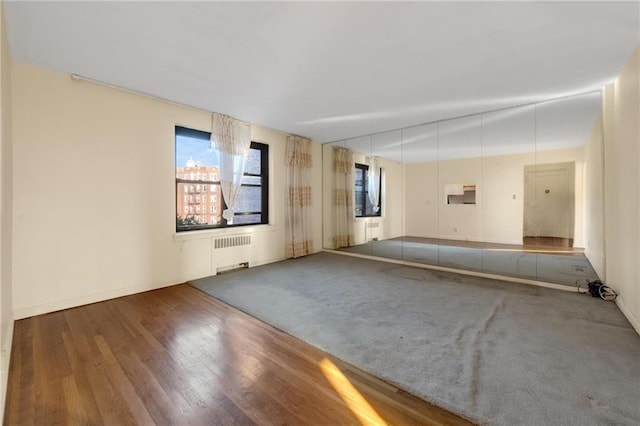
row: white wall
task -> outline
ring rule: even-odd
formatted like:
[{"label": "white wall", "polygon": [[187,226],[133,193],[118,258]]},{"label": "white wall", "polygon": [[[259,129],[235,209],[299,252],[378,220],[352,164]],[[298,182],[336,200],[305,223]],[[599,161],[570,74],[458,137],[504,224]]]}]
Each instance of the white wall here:
[{"label": "white wall", "polygon": [[604,228],[604,183],[603,168],[604,164],[603,139],[602,116],[600,116],[594,126],[584,151],[585,195],[585,254],[601,280],[606,280]]},{"label": "white wall", "polygon": [[[14,311],[19,318],[182,282],[215,273],[216,268],[235,262],[249,261],[252,266],[284,259],[284,156],[287,134],[252,125],[252,139],[269,145],[270,167],[270,225],[175,234],[174,125],[203,130],[210,129],[210,114],[81,80],[71,80],[71,76],[13,62],[14,219],[13,296]],[[212,237],[251,232],[253,243],[247,255],[237,258],[212,249]],[[317,208],[313,219],[315,250],[321,249],[321,146],[314,143],[314,204]]]},{"label": "white wall", "polygon": [[606,86],[604,94],[604,114],[603,118],[605,161],[604,170],[606,258],[606,270],[607,284],[619,292],[618,305],[640,334],[640,137],[640,48],[638,48],[613,85]]},{"label": "white wall", "polygon": [[[406,235],[411,236],[489,242],[511,244],[522,244],[523,226],[524,165],[566,162],[575,162],[575,205],[574,246],[583,247],[584,195],[583,182],[583,148],[569,148],[565,149],[524,154],[496,156],[405,165],[405,227]],[[476,205],[445,205],[444,184],[476,184]]]},{"label": "white wall", "polygon": [[12,302],[12,231],[13,189],[12,164],[11,88],[11,62],[4,22],[3,5],[0,5],[0,145],[0,300],[0,413],[4,413],[4,408],[13,331],[14,320]]}]

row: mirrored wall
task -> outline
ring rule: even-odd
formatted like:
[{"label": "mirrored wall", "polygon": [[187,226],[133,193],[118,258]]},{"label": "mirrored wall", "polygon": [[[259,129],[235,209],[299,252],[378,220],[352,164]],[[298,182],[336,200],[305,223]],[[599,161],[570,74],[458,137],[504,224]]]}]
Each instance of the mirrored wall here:
[{"label": "mirrored wall", "polygon": [[601,92],[587,94],[436,122],[329,143],[323,146],[323,244],[325,248],[404,261],[574,286],[577,279],[597,279],[596,271],[604,262],[600,257],[602,216],[597,210],[602,208],[602,166]]}]

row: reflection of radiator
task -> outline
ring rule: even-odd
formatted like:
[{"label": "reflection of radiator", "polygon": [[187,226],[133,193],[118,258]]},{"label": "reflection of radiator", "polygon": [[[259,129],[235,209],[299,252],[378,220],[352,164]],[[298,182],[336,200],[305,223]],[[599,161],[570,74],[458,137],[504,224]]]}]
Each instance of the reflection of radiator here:
[{"label": "reflection of radiator", "polygon": [[239,265],[248,265],[251,259],[251,234],[243,234],[241,235],[234,235],[214,238],[212,242],[212,258],[211,271],[213,275],[228,269],[233,269]]},{"label": "reflection of radiator", "polygon": [[379,222],[367,222],[365,226],[365,235],[366,241],[377,240],[379,239],[379,229],[380,225]]}]

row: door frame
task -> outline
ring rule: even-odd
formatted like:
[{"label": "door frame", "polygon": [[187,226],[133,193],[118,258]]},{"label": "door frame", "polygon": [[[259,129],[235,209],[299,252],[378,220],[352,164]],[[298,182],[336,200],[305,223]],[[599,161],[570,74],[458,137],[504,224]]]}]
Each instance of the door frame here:
[{"label": "door frame", "polygon": [[[573,241],[575,233],[575,202],[576,198],[575,187],[575,162],[562,162],[558,163],[552,163],[529,165],[524,165],[523,195],[523,244],[534,242],[538,245],[554,245],[573,246]],[[570,198],[568,216],[568,227],[567,234],[562,237],[553,237],[542,235],[535,235],[538,233],[535,226],[532,230],[527,225],[532,222],[537,222],[539,211],[526,207],[537,205],[536,200],[531,200],[531,194],[526,190],[528,179],[537,179],[538,173],[548,173],[551,172],[565,172],[567,180],[567,186]],[[533,214],[533,218],[529,217]]]}]

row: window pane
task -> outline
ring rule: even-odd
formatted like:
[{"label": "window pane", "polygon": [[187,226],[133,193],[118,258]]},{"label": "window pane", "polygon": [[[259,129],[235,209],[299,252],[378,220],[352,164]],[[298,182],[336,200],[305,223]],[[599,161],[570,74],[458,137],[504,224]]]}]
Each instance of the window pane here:
[{"label": "window pane", "polygon": [[234,225],[243,224],[249,224],[253,223],[257,224],[261,223],[261,215],[259,214],[253,214],[251,215],[235,215],[233,221]]},{"label": "window pane", "polygon": [[[382,205],[382,194],[379,192],[377,206],[372,205],[369,195],[368,180],[369,176],[368,175],[369,166],[367,165],[355,163],[355,180],[354,184],[355,188],[355,212],[356,216],[381,216],[381,208],[375,209]],[[382,170],[380,170],[380,176],[382,176]]]},{"label": "window pane", "polygon": [[[198,225],[214,225],[220,222],[221,204],[221,198],[219,195],[220,187],[216,185],[213,192],[207,192],[208,197],[197,191],[198,186],[202,191],[202,185],[178,183],[176,196],[177,204],[177,208],[176,212],[177,216],[177,224],[178,228],[183,228]],[[211,201],[212,197],[214,197],[214,201]]]},{"label": "window pane", "polygon": [[177,134],[176,137],[176,177],[181,179],[202,180],[219,180],[210,178],[214,177],[219,178],[218,167],[220,163],[217,151],[210,149],[210,140]]},{"label": "window pane", "polygon": [[367,196],[365,200],[366,209],[365,214],[368,215],[373,215],[376,213],[368,195],[367,193]]},{"label": "window pane", "polygon": [[[238,197],[236,201],[235,212],[261,212],[261,195],[262,197],[261,187],[257,187],[243,186],[240,190]],[[237,222],[234,217],[234,224],[237,224]]]},{"label": "window pane", "polygon": [[357,191],[356,189],[355,196],[355,206],[356,216],[361,216],[365,213],[362,210],[362,206],[364,195],[365,194],[361,191]]},{"label": "window pane", "polygon": [[254,174],[261,174],[261,151],[258,149],[250,149],[246,164],[245,165],[245,173]]},{"label": "window pane", "polygon": [[242,180],[242,184],[245,185],[261,185],[261,177],[257,176],[243,176]]},{"label": "window pane", "polygon": [[356,191],[362,191],[362,190],[364,183],[364,170],[360,168],[356,168],[355,171],[355,183]]},{"label": "window pane", "polygon": [[365,183],[365,174],[364,170],[356,165],[355,172],[355,216],[362,216],[365,214],[362,209],[365,195],[366,196],[365,192],[366,188],[364,187]]}]

